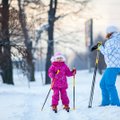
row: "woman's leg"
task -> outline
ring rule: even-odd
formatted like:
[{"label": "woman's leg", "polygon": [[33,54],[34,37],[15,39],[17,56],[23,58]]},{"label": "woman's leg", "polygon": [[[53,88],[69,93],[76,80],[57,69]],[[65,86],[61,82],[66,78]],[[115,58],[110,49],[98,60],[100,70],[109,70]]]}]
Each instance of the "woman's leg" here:
[{"label": "woman's leg", "polygon": [[102,101],[101,106],[105,106],[110,104],[109,94],[107,89],[106,86],[105,80],[107,79],[107,75],[108,73],[107,69],[106,69],[100,82],[100,86],[102,95]]},{"label": "woman's leg", "polygon": [[117,68],[109,68],[108,71],[106,82],[106,87],[108,91],[110,98],[110,103],[111,105],[115,105],[120,106],[120,104],[117,89],[116,91],[116,86],[115,85],[118,72],[119,72]]}]

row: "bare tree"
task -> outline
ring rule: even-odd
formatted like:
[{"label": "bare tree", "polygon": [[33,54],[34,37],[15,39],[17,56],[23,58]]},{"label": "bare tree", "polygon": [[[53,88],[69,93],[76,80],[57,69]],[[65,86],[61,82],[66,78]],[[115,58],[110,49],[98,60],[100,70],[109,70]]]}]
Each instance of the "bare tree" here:
[{"label": "bare tree", "polygon": [[[71,14],[76,14],[76,15],[80,13],[86,6],[89,1],[90,3],[90,0],[81,0],[83,1],[79,0],[70,0],[70,1],[68,0],[68,4],[67,2],[66,4],[61,2],[57,0],[50,0],[48,15],[48,25],[49,23],[48,32],[48,46],[47,51],[46,66],[46,77],[45,84],[49,84],[50,82],[50,78],[48,76],[48,70],[50,66],[50,59],[52,56],[54,52],[54,25],[55,21],[60,20],[58,19],[63,18]],[[80,4],[80,8],[76,11],[72,12],[74,11],[70,11],[69,13],[65,13],[65,11],[63,11],[63,14],[62,12],[60,16],[59,14],[56,18],[56,13],[57,9],[58,11],[66,6],[70,3],[72,3],[73,2],[75,4]],[[57,8],[58,5],[60,5],[63,7],[61,8],[62,7],[58,8],[60,7]],[[57,45],[59,42],[58,40]]]},{"label": "bare tree", "polygon": [[28,77],[29,81],[35,81],[34,72],[34,66],[32,52],[32,41],[30,41],[30,40],[27,27],[26,18],[24,7],[24,1],[18,0],[19,12],[19,18],[21,25],[22,30],[24,35],[25,41],[24,42],[27,49],[27,54],[26,61],[28,68],[27,66],[28,70]]},{"label": "bare tree", "polygon": [[[9,34],[9,42],[8,40],[4,41],[5,37],[4,38],[5,34],[3,36],[2,23],[2,14],[0,17],[0,30],[1,28],[0,37],[0,71],[2,76],[3,82],[4,83],[8,83],[9,85],[9,79],[5,78],[7,76],[5,74],[3,70],[9,67],[6,66],[10,65],[5,62],[9,59],[9,55],[10,54],[10,58],[12,63],[12,59],[11,57],[14,57],[21,60],[21,58],[24,59],[26,58],[26,49],[23,44],[22,38],[23,38],[22,32],[18,17],[18,12],[15,8],[10,6],[10,3],[9,5],[9,18],[8,23],[9,27],[8,25],[9,30],[8,28]],[[22,63],[24,64],[20,64],[20,66],[24,71],[26,70],[26,66],[23,61]],[[8,51],[7,53],[5,52],[4,51],[5,48],[9,48],[10,46],[10,52],[8,55]],[[11,69],[13,70],[12,64],[11,66],[12,67]],[[1,8],[0,10],[2,10],[2,6]],[[12,71],[12,75],[13,77],[13,73]],[[3,20],[6,21],[6,20],[7,19]],[[3,76],[5,75],[5,77]],[[11,78],[10,76],[9,78]],[[13,82],[13,80],[11,81]],[[13,84],[15,83],[11,83]]]},{"label": "bare tree", "polygon": [[50,0],[50,2],[48,14],[48,25],[49,23],[48,32],[48,46],[47,51],[46,66],[46,77],[45,84],[49,84],[50,82],[50,78],[48,76],[48,69],[50,66],[50,59],[54,52],[54,28],[55,16],[57,8],[57,0]]},{"label": "bare tree", "polygon": [[11,84],[15,84],[13,82],[13,74],[12,67],[11,54],[10,49],[11,51],[10,43],[9,28],[9,0],[2,0],[1,16],[1,28],[0,41],[4,43],[6,43],[7,41],[8,45],[4,45],[2,46],[1,44],[0,49],[0,57],[1,61],[0,62],[0,66],[2,71],[1,73],[3,81],[3,83]]},{"label": "bare tree", "polygon": [[[33,64],[32,49],[31,42],[29,38],[30,38],[28,34],[27,23],[25,17],[26,19],[24,12],[24,5],[19,7],[21,11],[20,12],[18,11],[13,7],[8,4],[8,1],[5,0],[1,2],[5,3],[3,7],[3,3],[0,7],[1,16],[0,17],[0,25],[1,29],[0,38],[0,68],[2,71],[1,73],[4,80],[3,80],[6,84],[6,80],[8,80],[8,78],[4,78],[7,77],[8,76],[9,78],[10,79],[11,78],[9,74],[9,77],[8,75],[8,71],[4,71],[7,69],[8,70],[6,66],[9,65],[11,65],[11,70],[12,68],[12,64],[6,64],[7,62],[5,61],[9,60],[9,56],[11,60],[11,55],[16,57],[20,57],[19,56],[18,54],[22,54],[23,59],[26,59],[27,63],[22,65],[22,69],[26,70],[25,71],[27,70],[28,76],[31,82],[33,80],[34,82],[34,68]],[[6,9],[5,5],[6,5],[7,3],[9,8]],[[10,53],[7,52],[6,49],[8,50],[8,48],[10,48],[9,51]],[[16,49],[18,51],[17,54],[14,51]],[[27,5],[27,3],[29,2],[25,1],[25,5]],[[36,4],[38,3],[37,1],[33,1],[31,2],[36,2]],[[21,15],[21,19],[19,21],[18,17],[19,19]],[[23,41],[23,38],[25,38],[25,41]],[[13,52],[11,48],[12,48],[14,49]],[[26,65],[27,65],[27,69],[26,69]],[[14,84],[13,82],[12,80],[12,84]],[[21,1],[18,2],[21,3]],[[9,14],[6,13],[8,12]],[[2,8],[4,7],[4,9]],[[25,47],[24,45],[25,43]],[[27,51],[26,49],[27,47]],[[4,54],[5,53],[7,54]]]}]

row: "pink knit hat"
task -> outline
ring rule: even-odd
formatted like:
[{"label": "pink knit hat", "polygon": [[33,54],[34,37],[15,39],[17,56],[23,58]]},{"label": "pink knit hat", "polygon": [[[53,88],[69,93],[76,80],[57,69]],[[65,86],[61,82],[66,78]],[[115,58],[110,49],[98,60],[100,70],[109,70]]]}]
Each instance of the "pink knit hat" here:
[{"label": "pink knit hat", "polygon": [[66,60],[63,54],[59,52],[58,52],[54,54],[55,55],[51,57],[51,62],[55,62],[57,58],[61,57],[65,63]]}]

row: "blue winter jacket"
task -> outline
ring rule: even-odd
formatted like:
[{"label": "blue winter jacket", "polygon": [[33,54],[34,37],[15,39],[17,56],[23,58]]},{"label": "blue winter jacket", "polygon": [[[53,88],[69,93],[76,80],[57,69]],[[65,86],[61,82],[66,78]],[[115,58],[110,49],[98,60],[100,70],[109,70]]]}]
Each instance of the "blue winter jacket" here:
[{"label": "blue winter jacket", "polygon": [[116,32],[118,33],[113,33],[110,38],[111,39],[108,39],[105,43],[103,47],[102,44],[99,48],[99,49],[104,56],[105,61],[107,65],[107,68],[111,68],[112,67],[116,68],[120,68],[120,33]]}]

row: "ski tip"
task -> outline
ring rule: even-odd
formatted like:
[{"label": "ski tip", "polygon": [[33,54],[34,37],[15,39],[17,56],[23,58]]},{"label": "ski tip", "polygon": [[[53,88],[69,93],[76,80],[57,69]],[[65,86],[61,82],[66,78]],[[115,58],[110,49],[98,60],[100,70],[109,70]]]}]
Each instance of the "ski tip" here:
[{"label": "ski tip", "polygon": [[92,108],[92,106],[88,106],[88,108]]},{"label": "ski tip", "polygon": [[53,112],[57,113],[57,111],[55,111]]},{"label": "ski tip", "polygon": [[67,109],[64,111],[69,112],[70,112],[70,109]]},{"label": "ski tip", "polygon": [[57,110],[53,110],[55,114],[56,113],[59,112]]}]

